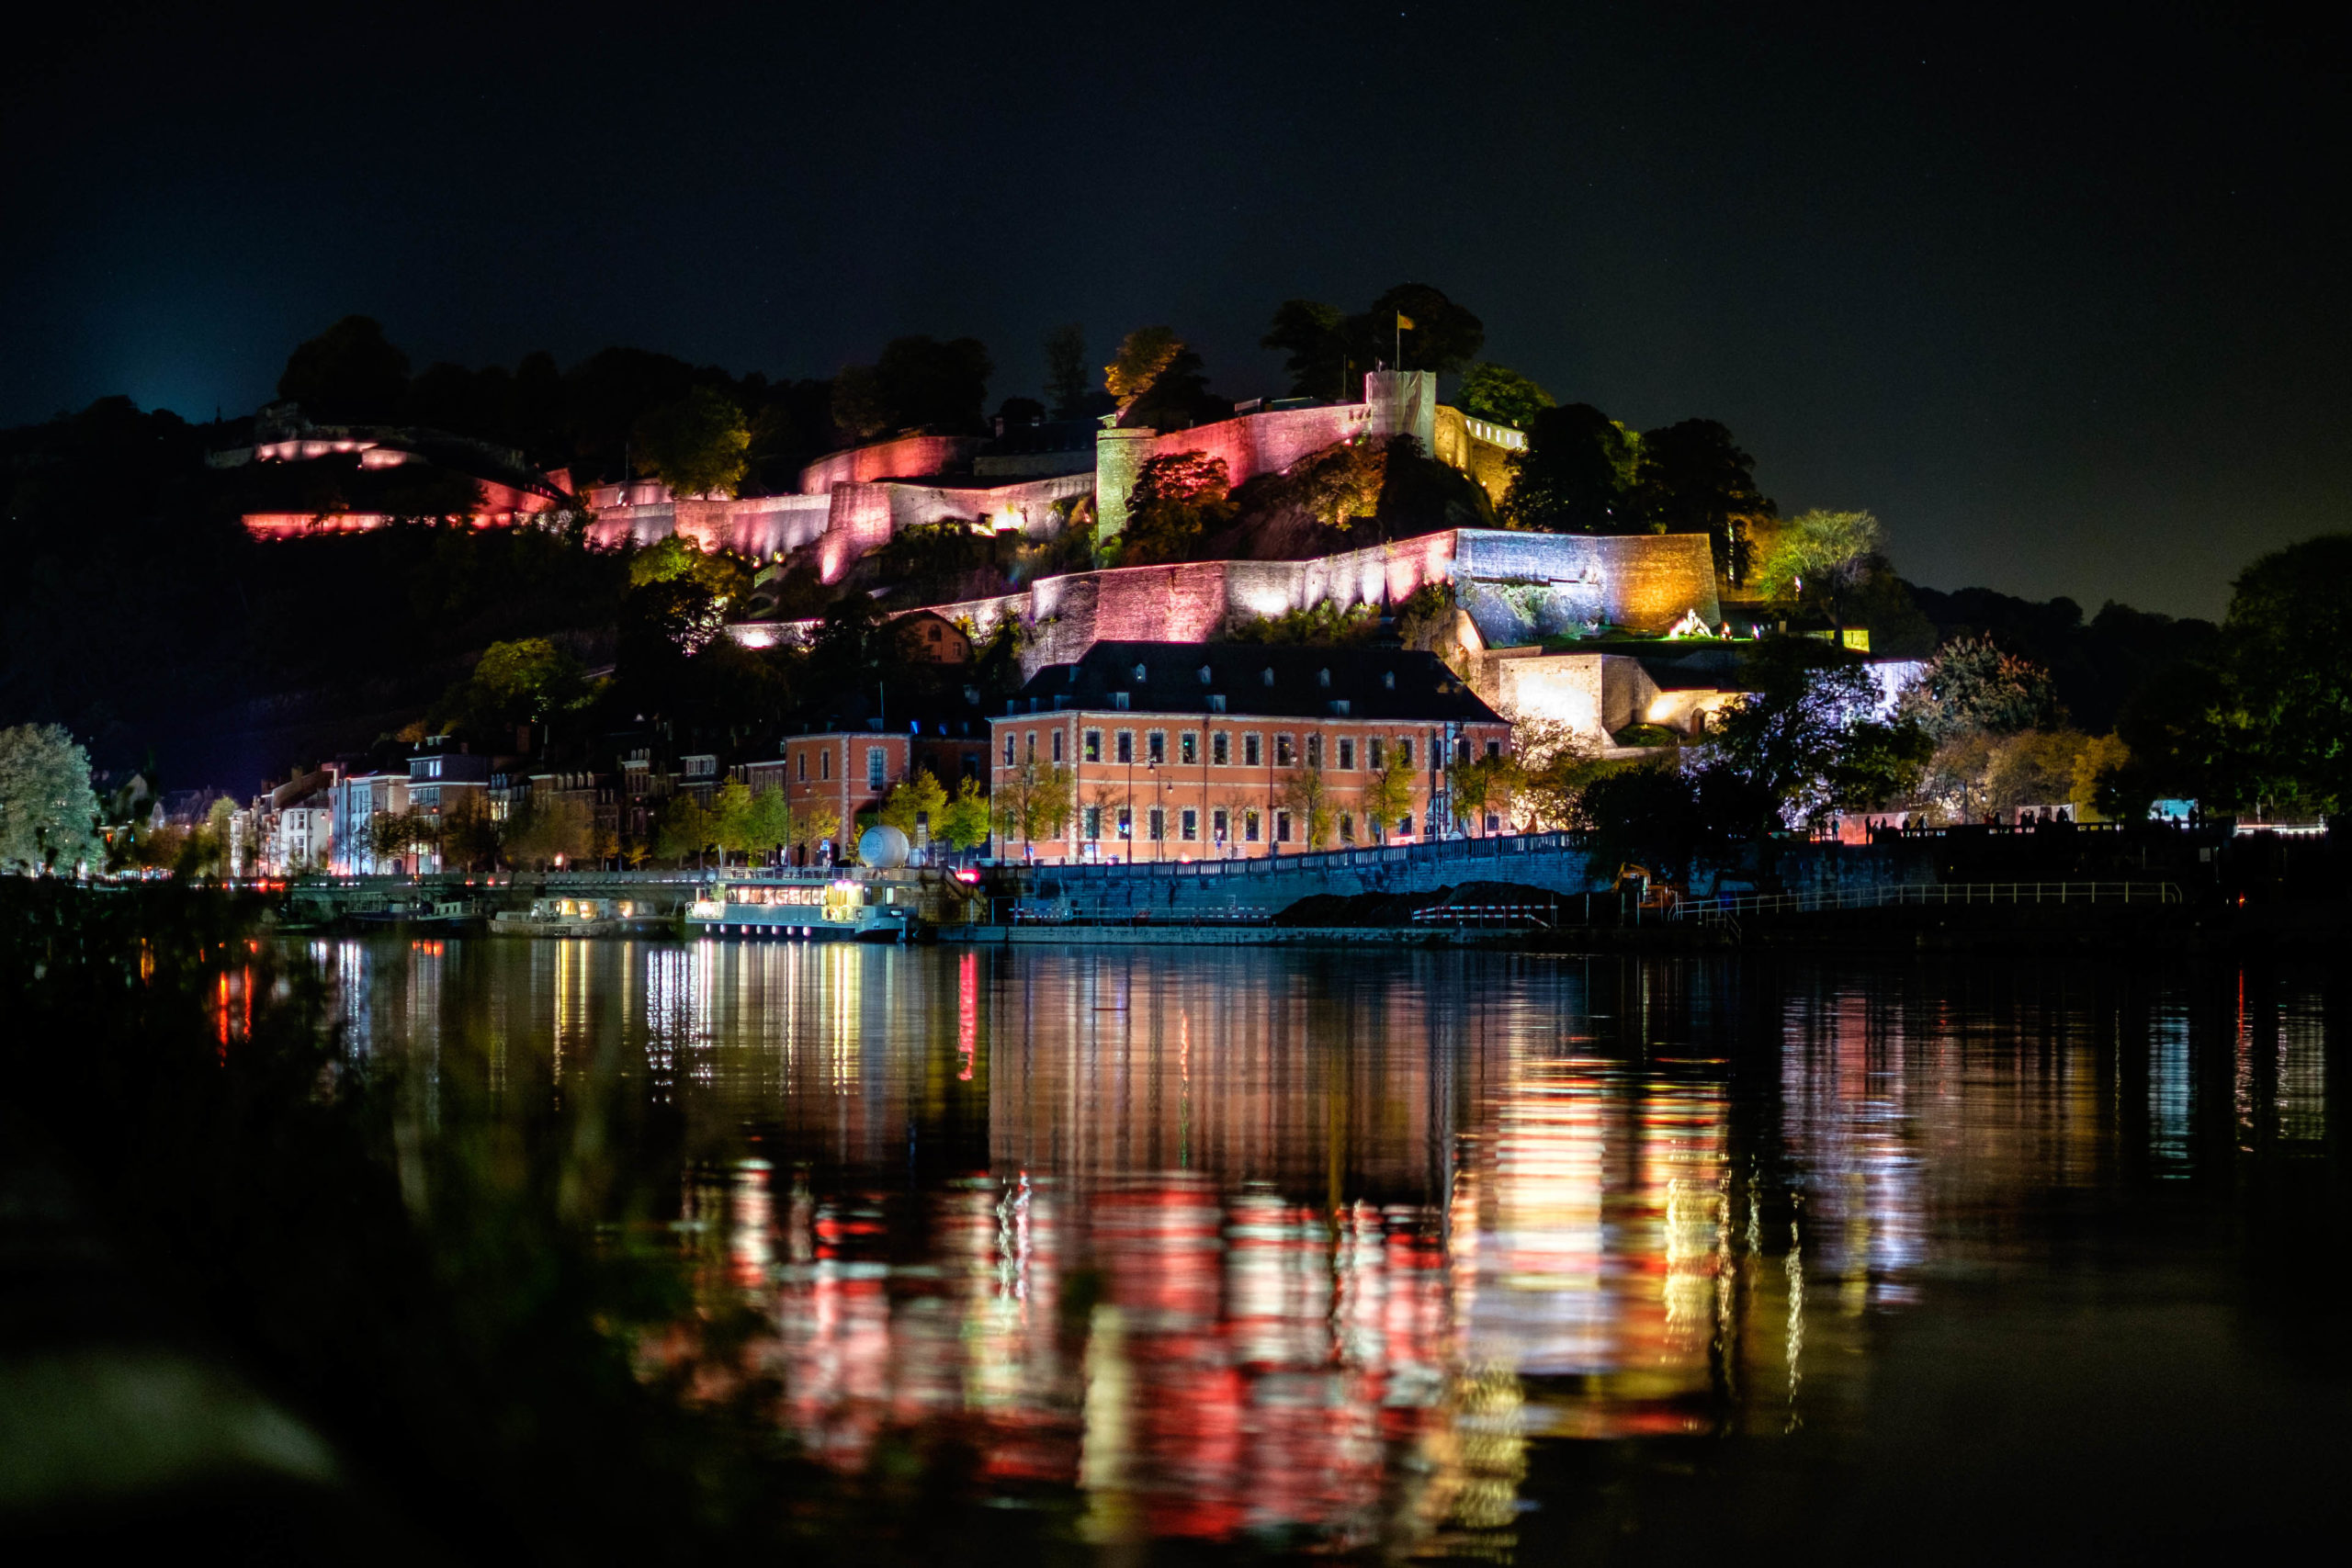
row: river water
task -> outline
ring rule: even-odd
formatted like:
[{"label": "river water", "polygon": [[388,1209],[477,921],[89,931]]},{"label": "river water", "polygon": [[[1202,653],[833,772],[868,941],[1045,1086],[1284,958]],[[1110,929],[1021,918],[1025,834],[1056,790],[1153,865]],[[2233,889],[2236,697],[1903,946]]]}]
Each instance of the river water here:
[{"label": "river water", "polygon": [[1870,968],[1743,959],[1295,950],[1027,950],[378,939],[318,945],[356,1044],[405,1076],[426,1138],[502,1125],[575,1167],[597,1218],[673,1238],[706,1302],[757,1313],[747,1358],[782,1384],[777,1418],[824,1461],[854,1471],[910,1442],[962,1443],[983,1491],[1085,1541],[1161,1554],[1295,1548],[1530,1561],[1774,1549],[1964,1561],[2245,1549],[2344,1524],[2343,1003],[2322,974],[1975,959]]}]

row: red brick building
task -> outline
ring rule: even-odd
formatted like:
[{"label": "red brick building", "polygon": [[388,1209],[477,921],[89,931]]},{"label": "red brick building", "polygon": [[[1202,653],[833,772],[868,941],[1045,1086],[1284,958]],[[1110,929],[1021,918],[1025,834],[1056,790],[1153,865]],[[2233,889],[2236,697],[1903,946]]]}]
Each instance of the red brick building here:
[{"label": "red brick building", "polygon": [[[1001,716],[991,716],[993,792],[1001,808],[1061,767],[1074,784],[1068,820],[1029,843],[999,841],[999,855],[1077,860],[1178,860],[1242,858],[1446,835],[1453,830],[1447,802],[1446,766],[1507,750],[1510,727],[1430,654],[1394,650],[1258,645],[1102,641],[1074,663],[1042,668]],[[1365,805],[1376,778],[1392,767],[1409,773],[1403,809],[1376,823]],[[1322,841],[1309,842],[1313,818],[1326,819]]]}]

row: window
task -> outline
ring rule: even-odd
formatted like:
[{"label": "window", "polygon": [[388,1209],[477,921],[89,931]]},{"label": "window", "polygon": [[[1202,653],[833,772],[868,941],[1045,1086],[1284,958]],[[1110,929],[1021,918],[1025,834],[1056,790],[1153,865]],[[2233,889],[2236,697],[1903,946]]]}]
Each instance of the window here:
[{"label": "window", "polygon": [[1413,765],[1413,741],[1407,738],[1399,738],[1396,742],[1401,767],[1409,770]]},{"label": "window", "polygon": [[1255,810],[1248,810],[1243,813],[1244,835],[1245,842],[1255,843],[1261,841],[1261,814]]},{"label": "window", "polygon": [[1088,729],[1083,733],[1081,751],[1082,761],[1089,762],[1100,762],[1102,759],[1102,732],[1099,729]]},{"label": "window", "polygon": [[1342,771],[1352,771],[1355,766],[1355,744],[1352,738],[1340,738],[1337,743],[1338,768]]},{"label": "window", "polygon": [[1197,809],[1185,807],[1180,814],[1180,838],[1186,842],[1197,841],[1199,835],[1199,820]]},{"label": "window", "polygon": [[1274,758],[1276,766],[1286,768],[1295,765],[1295,756],[1294,737],[1286,732],[1274,736]]},{"label": "window", "polygon": [[1351,844],[1354,842],[1354,820],[1351,813],[1343,811],[1340,814],[1338,828],[1340,842]]},{"label": "window", "polygon": [[1037,751],[1037,732],[1033,731],[1026,734],[1025,761],[1032,763],[1036,761]]},{"label": "window", "polygon": [[1210,742],[1212,765],[1222,767],[1229,764],[1229,737],[1227,733],[1219,731],[1212,734]]},{"label": "window", "polygon": [[1307,766],[1319,770],[1322,766],[1325,753],[1322,734],[1311,732],[1306,739],[1306,754]]},{"label": "window", "polygon": [[1455,760],[1458,764],[1466,765],[1471,761],[1471,743],[1467,737],[1457,737],[1455,743]]},{"label": "window", "polygon": [[1225,694],[1211,694],[1208,698],[1209,712],[1221,714],[1227,711],[1227,699]]},{"label": "window", "polygon": [[1155,766],[1165,762],[1167,759],[1167,737],[1165,732],[1155,730],[1147,733],[1147,762]]},{"label": "window", "polygon": [[1223,808],[1216,808],[1211,814],[1211,830],[1214,840],[1221,844],[1227,840],[1230,824],[1228,812]]},{"label": "window", "polygon": [[1261,671],[1261,684],[1269,688],[1272,687],[1275,682],[1274,671],[1270,667],[1266,667]]},{"label": "window", "polygon": [[1115,736],[1115,761],[1124,764],[1132,764],[1135,760],[1134,732],[1130,730],[1119,730]]},{"label": "window", "polygon": [[1005,736],[1003,743],[1003,765],[1009,769],[1014,764],[1016,754],[1015,750],[1016,742],[1015,736],[1009,731]]},{"label": "window", "polygon": [[878,791],[883,788],[887,776],[887,750],[881,747],[868,747],[865,750],[866,784],[869,790]]},{"label": "window", "polygon": [[805,750],[797,753],[797,777],[799,781],[806,782],[808,775],[807,762],[808,753]]},{"label": "window", "polygon": [[1369,771],[1378,772],[1384,770],[1384,744],[1381,739],[1374,737],[1366,739],[1366,764]]},{"label": "window", "polygon": [[1488,739],[1485,745],[1485,756],[1489,759],[1498,759],[1501,753],[1501,747],[1499,739]]},{"label": "window", "polygon": [[1153,807],[1148,810],[1147,816],[1147,831],[1148,839],[1154,842],[1163,841],[1165,835],[1165,814],[1162,808]]},{"label": "window", "polygon": [[1484,831],[1489,835],[1500,831],[1500,819],[1498,814],[1491,812],[1485,814],[1484,824]]},{"label": "window", "polygon": [[1124,841],[1132,838],[1132,814],[1130,808],[1123,807],[1116,811],[1116,827],[1118,838]]},{"label": "window", "polygon": [[1099,805],[1083,807],[1081,814],[1081,826],[1083,838],[1090,840],[1098,840],[1101,836],[1102,809]]},{"label": "window", "polygon": [[1146,683],[1148,678],[1148,672],[1146,665],[1137,662],[1133,668],[1133,679],[1136,684]]},{"label": "window", "polygon": [[1383,676],[1384,689],[1394,691],[1396,687],[1396,672],[1392,670],[1384,671]]},{"label": "window", "polygon": [[1413,818],[1409,812],[1399,817],[1396,832],[1401,836],[1409,837],[1413,832]]},{"label": "window", "polygon": [[1057,764],[1064,761],[1065,737],[1063,730],[1056,729],[1051,736],[1051,760]]},{"label": "window", "polygon": [[1130,694],[1125,691],[1112,693],[1113,706],[1115,710],[1125,711],[1130,708]]},{"label": "window", "polygon": [[1274,831],[1275,840],[1279,843],[1289,843],[1292,840],[1292,814],[1287,810],[1279,810],[1274,813]]},{"label": "window", "polygon": [[830,746],[820,753],[820,781],[830,781],[831,775],[830,766],[831,751]]},{"label": "window", "polygon": [[1245,734],[1243,738],[1244,765],[1250,767],[1260,766],[1262,761],[1261,745],[1261,737],[1255,732]]},{"label": "window", "polygon": [[1331,676],[1330,671],[1327,667],[1317,671],[1317,683],[1319,687],[1328,689],[1331,682]]},{"label": "window", "polygon": [[1197,732],[1187,731],[1181,734],[1179,740],[1179,761],[1185,765],[1196,764],[1199,761],[1199,736]]},{"label": "window", "polygon": [[1212,668],[1206,664],[1198,668],[1197,673],[1199,683],[1205,686],[1212,682]]}]

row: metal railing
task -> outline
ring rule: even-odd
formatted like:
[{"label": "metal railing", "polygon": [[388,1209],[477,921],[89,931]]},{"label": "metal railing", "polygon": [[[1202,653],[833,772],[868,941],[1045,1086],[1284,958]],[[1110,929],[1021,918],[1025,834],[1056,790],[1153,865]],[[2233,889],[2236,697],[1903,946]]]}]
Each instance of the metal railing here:
[{"label": "metal railing", "polygon": [[1412,912],[1412,923],[1424,926],[1530,927],[1555,929],[1560,924],[1558,901],[1539,904],[1482,905],[1445,905],[1430,907]]},{"label": "metal railing", "polygon": [[1679,900],[1669,918],[1708,924],[1735,921],[1741,918],[1910,906],[1955,906],[2012,904],[2181,903],[2183,894],[2175,884],[2145,881],[2060,881],[1967,884],[1921,884],[1791,894],[1724,896]]}]

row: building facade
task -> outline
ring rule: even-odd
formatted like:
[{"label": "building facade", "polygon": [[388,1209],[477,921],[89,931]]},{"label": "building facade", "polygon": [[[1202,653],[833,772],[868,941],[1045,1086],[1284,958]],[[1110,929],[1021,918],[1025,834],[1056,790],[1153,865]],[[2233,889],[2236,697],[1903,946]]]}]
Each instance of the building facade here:
[{"label": "building facade", "polygon": [[1062,861],[1168,861],[1250,857],[1492,830],[1499,822],[1458,823],[1449,803],[1448,767],[1507,752],[1510,727],[1431,655],[1404,650],[1120,641],[1100,643],[1075,662],[1042,669],[991,724],[993,790],[1000,817],[1029,821],[998,841],[999,856]]}]

